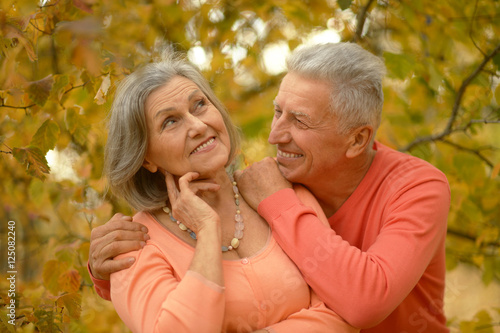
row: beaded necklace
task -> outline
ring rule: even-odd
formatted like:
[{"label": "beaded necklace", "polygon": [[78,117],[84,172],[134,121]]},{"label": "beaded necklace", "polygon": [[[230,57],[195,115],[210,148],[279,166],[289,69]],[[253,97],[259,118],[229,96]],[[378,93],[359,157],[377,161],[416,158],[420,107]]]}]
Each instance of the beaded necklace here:
[{"label": "beaded necklace", "polygon": [[[234,236],[231,240],[230,245],[221,247],[222,252],[230,251],[239,247],[240,239],[244,238],[243,237],[244,224],[239,205],[239,191],[236,182],[231,174],[229,176],[232,183],[232,187],[234,195],[235,203],[236,207],[235,222],[235,229]],[[192,239],[197,240],[195,232],[190,229],[180,221],[179,221],[173,217],[172,212],[168,206],[163,207],[163,211],[169,215],[171,221],[177,224],[177,225],[182,231],[186,231]]]}]

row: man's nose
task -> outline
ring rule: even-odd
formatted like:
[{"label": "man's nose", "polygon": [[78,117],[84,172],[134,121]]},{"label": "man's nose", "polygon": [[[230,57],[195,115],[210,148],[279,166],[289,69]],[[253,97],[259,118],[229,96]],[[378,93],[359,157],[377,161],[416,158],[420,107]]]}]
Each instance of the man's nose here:
[{"label": "man's nose", "polygon": [[290,134],[288,121],[283,116],[278,119],[274,119],[271,126],[271,131],[269,135],[268,142],[273,145],[286,143],[290,141],[291,136]]}]

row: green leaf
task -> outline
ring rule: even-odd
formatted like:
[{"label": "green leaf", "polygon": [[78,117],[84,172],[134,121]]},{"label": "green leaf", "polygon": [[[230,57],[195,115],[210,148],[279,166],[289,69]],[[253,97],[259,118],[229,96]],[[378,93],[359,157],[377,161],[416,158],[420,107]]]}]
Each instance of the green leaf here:
[{"label": "green leaf", "polygon": [[350,8],[352,1],[353,0],[338,0],[337,2],[340,7],[342,10],[346,10],[346,9]]},{"label": "green leaf", "polygon": [[493,62],[497,67],[497,71],[500,70],[500,53],[497,54],[497,55],[493,57]]},{"label": "green leaf", "polygon": [[58,332],[60,331],[55,321],[54,311],[50,310],[52,309],[46,310],[43,308],[39,308],[34,311],[34,315],[37,319],[36,324],[36,326],[40,332]]},{"label": "green leaf", "polygon": [[385,63],[388,71],[389,76],[397,78],[402,80],[406,78],[413,72],[415,65],[415,61],[414,57],[408,54],[398,54],[386,52],[384,54]]},{"label": "green leaf", "polygon": [[69,83],[69,80],[68,75],[54,75],[54,83],[51,92],[52,98],[53,98],[58,101],[60,101],[64,94]]},{"label": "green leaf", "polygon": [[60,130],[58,124],[50,119],[48,119],[42,124],[35,134],[31,141],[30,145],[40,148],[41,152],[45,155],[49,150],[54,148],[60,133]]},{"label": "green leaf", "polygon": [[42,107],[44,106],[50,94],[54,81],[52,75],[49,75],[43,79],[36,81],[30,83],[27,90],[30,98],[33,102]]},{"label": "green leaf", "polygon": [[5,312],[6,311],[1,310],[0,313],[0,328],[2,328],[1,332],[15,333],[16,331],[15,326],[16,328],[16,326],[9,323],[10,319]]},{"label": "green leaf", "polygon": [[18,162],[26,166],[26,171],[28,174],[43,180],[46,176],[43,174],[49,174],[50,170],[44,155],[41,150],[37,147],[30,146],[25,148],[13,148],[12,153]]},{"label": "green leaf", "polygon": [[75,131],[75,130],[79,124],[78,123],[78,109],[74,107],[70,107],[68,108],[67,108],[65,113],[64,120],[66,127],[66,128],[72,135]]},{"label": "green leaf", "polygon": [[480,331],[482,333],[494,333],[493,327],[491,326],[492,322],[492,319],[489,313],[485,310],[482,310],[477,313],[476,312],[475,318],[477,319],[476,324],[476,329],[481,328]]},{"label": "green leaf", "polygon": [[44,190],[43,192],[44,187],[44,183],[40,180],[35,178],[33,178],[29,186],[29,197],[34,203],[39,204],[40,204],[44,195]]}]

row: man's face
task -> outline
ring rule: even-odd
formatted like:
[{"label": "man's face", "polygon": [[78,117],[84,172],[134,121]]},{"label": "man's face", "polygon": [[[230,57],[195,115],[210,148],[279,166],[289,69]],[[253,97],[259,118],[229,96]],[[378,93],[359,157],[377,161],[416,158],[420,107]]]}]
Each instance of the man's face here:
[{"label": "man's face", "polygon": [[336,117],[331,114],[329,105],[331,86],[324,81],[308,79],[292,72],[287,74],[282,81],[278,94],[274,102],[275,106],[275,111],[268,142],[277,146],[277,158],[280,170],[289,181],[310,186],[322,181],[327,177],[331,177],[345,165],[345,155],[348,145],[348,135],[340,135],[337,130]]}]

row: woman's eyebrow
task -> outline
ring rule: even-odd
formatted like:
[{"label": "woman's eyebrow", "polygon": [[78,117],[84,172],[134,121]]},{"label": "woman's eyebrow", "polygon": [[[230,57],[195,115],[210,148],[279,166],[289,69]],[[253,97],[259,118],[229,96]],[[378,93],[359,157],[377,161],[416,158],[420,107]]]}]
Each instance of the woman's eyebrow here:
[{"label": "woman's eyebrow", "polygon": [[192,91],[188,97],[188,100],[191,101],[198,92],[199,94],[200,90],[198,89],[196,89]]},{"label": "woman's eyebrow", "polygon": [[[169,108],[162,109],[158,111],[155,115],[153,119],[154,120],[158,117],[163,113],[166,112],[173,111],[176,109],[173,107],[167,107]],[[188,101],[190,101],[201,91],[198,89],[194,89],[188,96]]]}]

